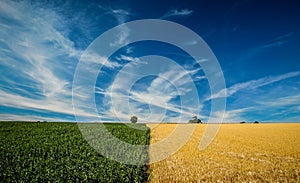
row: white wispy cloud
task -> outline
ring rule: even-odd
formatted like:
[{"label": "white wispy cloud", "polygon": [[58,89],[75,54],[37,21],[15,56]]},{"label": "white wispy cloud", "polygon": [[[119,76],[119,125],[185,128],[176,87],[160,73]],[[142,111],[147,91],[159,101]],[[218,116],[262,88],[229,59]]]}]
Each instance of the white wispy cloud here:
[{"label": "white wispy cloud", "polygon": [[162,19],[166,19],[171,17],[186,16],[191,15],[193,12],[193,10],[186,9],[176,10],[178,9],[173,9],[171,10],[170,10],[167,12],[161,17],[159,18]]},{"label": "white wispy cloud", "polygon": [[[299,121],[299,112],[300,100],[299,89],[299,84],[293,83],[293,85],[288,85],[292,81],[288,81],[278,85],[273,85],[265,89],[261,89],[254,92],[247,92],[240,95],[236,95],[234,102],[227,103],[227,110],[224,116],[224,122],[236,122],[243,121],[252,122],[256,120],[264,122],[279,122],[277,121],[286,122]],[[297,74],[288,74],[277,76],[277,79],[284,78],[288,76],[294,76]],[[212,115],[220,118],[223,113],[218,112]],[[246,90],[246,88],[240,90]],[[297,78],[294,79],[297,80]]]},{"label": "white wispy cloud", "polygon": [[[0,15],[14,23],[8,24],[1,22],[1,42],[7,47],[2,47],[1,56],[1,66],[7,70],[11,70],[23,83],[18,82],[8,74],[0,76],[2,80],[10,84],[4,89],[0,89],[0,101],[2,106],[37,111],[41,110],[60,114],[73,115],[72,98],[72,93],[71,88],[73,73],[70,69],[74,71],[79,58],[88,64],[90,69],[97,68],[101,65],[107,68],[114,70],[123,66],[118,61],[130,63],[134,65],[147,64],[147,62],[142,61],[138,58],[121,55],[114,60],[110,60],[106,57],[95,53],[86,53],[80,58],[83,53],[68,36],[66,29],[59,29],[63,18],[54,11],[50,9],[40,9],[27,2],[22,2],[0,1],[0,7],[1,11]],[[128,103],[124,102],[124,98],[131,100],[132,112],[139,112],[144,120],[160,121],[165,119],[165,115],[161,115],[161,110],[166,110],[176,113],[182,113],[189,117],[194,115],[195,108],[186,108],[182,109],[180,105],[172,100],[178,96],[187,94],[191,91],[186,85],[186,78],[193,75],[199,70],[191,70],[188,72],[180,72],[176,69],[172,68],[167,72],[163,72],[159,74],[158,78],[154,79],[149,87],[143,92],[129,91],[129,96],[126,90],[126,81],[137,76],[128,72],[124,81],[118,83],[113,90],[111,85],[107,90],[96,86],[94,93],[104,95],[107,102],[104,106],[108,108],[100,110],[104,117],[114,119],[116,115],[123,120],[127,120],[131,112],[128,109]],[[97,119],[93,112],[92,104],[85,104],[94,96],[88,96],[84,93],[75,93],[79,99],[80,105],[85,107],[76,109],[76,114],[83,117]],[[125,23],[131,14],[130,12],[122,9],[109,9],[105,11],[110,15],[114,17],[118,24]],[[119,46],[127,43],[130,31],[126,26],[120,29],[115,42],[109,46]],[[193,13],[190,9],[178,10],[170,11],[168,16],[183,16]],[[1,114],[3,119],[22,119],[12,114]],[[114,97],[114,101],[119,108],[114,109],[109,98]],[[34,113],[31,117],[35,120],[42,120]],[[82,83],[88,78],[88,74],[82,77]],[[174,114],[169,117],[173,119],[176,115]],[[30,115],[25,118],[30,121]],[[76,87],[84,88],[84,85]],[[150,107],[145,109],[145,105]],[[24,89],[29,87],[31,90]],[[29,9],[33,11],[24,11]],[[55,118],[50,120],[60,119]]]},{"label": "white wispy cloud", "polygon": [[[48,97],[42,100],[38,99],[34,99],[26,97],[21,96],[16,94],[12,94],[2,91],[0,91],[0,93],[1,105],[9,107],[24,109],[29,109],[33,111],[38,110],[42,110],[50,112],[54,112],[58,113],[63,114],[73,115],[74,113],[72,106],[72,103],[71,98],[63,97],[65,98],[59,97],[54,97],[56,98]],[[91,115],[85,111],[81,111],[79,110],[77,114],[80,116],[84,116],[89,117],[93,115]]]},{"label": "white wispy cloud", "polygon": [[247,108],[234,109],[225,111],[224,113],[220,111],[218,111],[213,114],[212,115],[210,120],[213,122],[217,122],[221,123],[218,120],[222,119],[223,121],[221,122],[225,123],[229,123],[236,122],[246,121],[245,116],[246,113],[247,115],[247,112],[252,111],[252,107],[245,107]]},{"label": "white wispy cloud", "polygon": [[[110,43],[111,48],[112,47],[117,47],[122,45],[126,45],[128,44],[130,40],[128,40],[128,39],[130,32],[129,28],[126,26],[121,26],[123,27],[119,28],[119,32],[115,41],[116,42]],[[125,23],[129,18],[131,14],[129,11],[122,9],[111,9],[111,13],[116,19],[119,25]]]},{"label": "white wispy cloud", "polygon": [[[226,111],[223,117],[223,122],[238,122],[242,121],[251,122],[256,120],[264,122],[276,122],[280,121],[285,122],[298,122],[300,115],[298,115],[300,108],[300,94],[289,94],[288,96],[280,97],[267,95],[263,96],[263,100],[260,98],[256,100],[253,104],[246,104],[247,107],[244,107],[236,109],[230,109]],[[212,115],[217,118],[216,119],[220,118],[222,114],[220,111]],[[244,95],[243,97],[240,97],[240,100],[243,100]],[[288,90],[290,87],[285,88]],[[273,99],[276,98],[276,100]]]},{"label": "white wispy cloud", "polygon": [[139,58],[126,55],[121,55],[119,56],[115,59],[119,61],[123,61],[134,62],[139,64],[144,63],[142,64],[146,64],[148,63],[139,59]]},{"label": "white wispy cloud", "polygon": [[[258,107],[257,107],[259,111],[263,111],[269,115],[264,116],[264,121],[275,122],[279,121],[286,122],[299,122],[300,112],[300,97],[299,92],[292,90],[293,86],[286,86],[285,88],[281,94],[284,93],[284,96],[280,96],[280,93],[275,96],[265,96],[263,100],[260,100],[256,101]],[[290,91],[291,92],[286,92],[286,91]]]},{"label": "white wispy cloud", "polygon": [[[35,121],[33,122],[39,121],[43,122],[44,121],[54,121],[58,122],[58,118],[56,117],[49,117],[34,115],[22,115],[6,114],[0,114],[0,121]],[[71,121],[65,118],[63,119],[59,119],[59,121],[64,121],[66,122]]]},{"label": "white wispy cloud", "polygon": [[114,9],[110,10],[113,11],[111,12],[117,15],[123,15],[120,17],[119,18],[120,23],[121,22],[125,21],[126,18],[124,16],[129,16],[130,14],[130,12],[123,9]]},{"label": "white wispy cloud", "polygon": [[294,33],[295,32],[289,32],[289,33],[281,35],[277,37],[272,40],[271,40],[263,45],[262,48],[266,48],[277,47],[282,46],[284,44],[288,43],[291,39]]},{"label": "white wispy cloud", "polygon": [[87,50],[85,54],[82,55],[81,60],[83,62],[85,62],[89,65],[94,65],[92,64],[98,65],[100,64],[101,66],[106,67],[111,69],[115,69],[120,67],[123,65],[115,61],[113,61],[104,56],[100,55],[98,53],[91,51]]},{"label": "white wispy cloud", "polygon": [[294,34],[293,32],[289,32],[289,33],[284,34],[276,37],[270,40],[259,44],[242,52],[239,59],[242,60],[249,59],[256,55],[261,53],[269,49],[274,49],[272,48],[280,47],[285,44],[289,43],[291,41]]},{"label": "white wispy cloud", "polygon": [[[1,66],[6,72],[0,76],[1,80],[0,98],[0,102],[2,106],[21,109],[32,110],[32,119],[37,119],[36,113],[40,110],[62,114],[74,115],[72,104],[72,96],[71,87],[73,72],[80,55],[82,51],[74,46],[74,42],[68,38],[65,33],[59,30],[62,18],[50,9],[41,9],[26,1],[15,2],[13,1],[0,1],[0,16],[8,21],[0,22],[3,25],[0,31],[1,43],[6,46],[6,52],[0,52],[1,58]],[[18,119],[17,115],[7,114],[1,114],[1,118],[6,119]],[[78,114],[84,116],[90,116],[89,111],[78,111]],[[29,114],[25,119],[31,119]],[[60,120],[58,116],[57,120]]]},{"label": "white wispy cloud", "polygon": [[299,95],[295,94],[297,95],[293,95],[281,97],[277,98],[276,101],[272,100],[264,101],[258,101],[256,102],[264,106],[271,107],[279,107],[294,106],[294,105],[298,107],[300,110],[299,106],[300,108],[300,95],[298,94]]},{"label": "white wispy cloud", "polygon": [[[194,79],[192,78],[200,69],[186,70],[179,67],[171,66],[164,70],[156,74],[156,78],[153,79],[149,85],[144,85],[144,90],[132,90],[130,84],[138,78],[143,78],[143,64],[136,64],[137,58],[127,57],[123,56],[123,58],[131,62],[125,72],[123,69],[118,73],[122,74],[105,90],[101,89],[97,89],[97,92],[112,101],[107,110],[102,110],[102,115],[114,119],[117,117],[122,121],[127,121],[131,115],[139,115],[139,121],[157,121],[169,121],[173,120],[182,122],[183,121],[188,121],[192,116],[197,115],[202,118],[205,118],[196,112],[202,109],[202,104],[195,106],[194,103],[199,98],[189,98],[191,96],[191,83],[187,82]],[[173,99],[178,97],[182,97],[185,96],[191,100],[189,101],[184,101],[182,106],[178,101]],[[151,68],[153,63],[149,63],[147,66],[148,69]],[[138,59],[138,61],[143,61],[143,59]],[[182,116],[181,120],[178,116]],[[168,113],[172,113],[174,116]]]},{"label": "white wispy cloud", "polygon": [[[58,56],[65,55],[68,57],[73,57],[73,52],[79,53],[78,50],[74,50],[73,46],[71,41],[67,39],[59,32],[54,27],[54,25],[49,24],[49,19],[53,18],[50,13],[45,20],[39,16],[45,16],[48,12],[43,13],[38,11],[26,16],[19,14],[22,12],[23,4],[14,4],[15,6],[10,9],[17,9],[12,12],[19,12],[14,15],[18,19],[12,19],[11,12],[6,16],[19,23],[15,23],[23,25],[20,27],[14,25],[16,24],[8,25],[15,31],[6,30],[7,34],[3,36],[4,41],[9,49],[10,53],[18,55],[14,58],[7,54],[2,55],[10,60],[3,59],[2,63],[9,67],[12,63],[21,66],[22,62],[27,62],[23,65],[28,66],[18,72],[25,73],[26,75],[38,80],[47,87],[53,87],[56,82],[60,80],[51,69],[54,64],[61,64],[55,60],[60,57]],[[58,48],[56,49],[50,46],[52,44]],[[47,84],[44,82],[54,82]]]},{"label": "white wispy cloud", "polygon": [[246,82],[234,84],[234,85],[226,89],[222,90],[216,94],[207,99],[207,100],[215,98],[225,97],[229,97],[238,92],[245,89],[250,90],[251,90],[267,85],[280,81],[286,79],[293,77],[299,76],[300,75],[300,71],[294,71],[296,72],[291,72],[284,74],[276,76],[273,76],[265,77],[255,80],[248,81]]}]

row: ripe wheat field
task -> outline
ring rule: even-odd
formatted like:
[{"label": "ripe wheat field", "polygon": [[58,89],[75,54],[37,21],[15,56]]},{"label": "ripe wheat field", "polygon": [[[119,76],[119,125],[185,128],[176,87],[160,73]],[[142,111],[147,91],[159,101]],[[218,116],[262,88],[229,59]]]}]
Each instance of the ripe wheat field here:
[{"label": "ripe wheat field", "polygon": [[[300,124],[223,124],[213,142],[203,151],[198,150],[199,141],[206,127],[206,124],[198,124],[189,141],[177,152],[168,158],[150,165],[150,182],[239,182],[300,182]],[[173,132],[177,124],[159,124],[160,125],[148,125],[151,129],[151,139],[150,143],[153,144],[165,138]],[[190,125],[188,124],[178,124],[179,125]],[[150,148],[150,158],[151,156],[151,146]]]}]

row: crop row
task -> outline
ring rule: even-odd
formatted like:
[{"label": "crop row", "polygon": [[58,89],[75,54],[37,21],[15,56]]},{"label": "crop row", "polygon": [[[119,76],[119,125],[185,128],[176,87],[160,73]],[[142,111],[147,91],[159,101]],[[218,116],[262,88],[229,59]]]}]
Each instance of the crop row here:
[{"label": "crop row", "polygon": [[[3,182],[143,182],[147,180],[148,176],[146,166],[142,165],[132,165],[120,163],[109,159],[100,154],[92,147],[88,143],[85,139],[75,123],[37,123],[15,122],[0,122],[0,179]],[[135,124],[145,129],[142,130],[130,128],[122,124],[106,124],[105,126],[108,131],[116,137],[123,141],[133,144],[149,144],[150,132],[146,125]],[[142,162],[147,161],[147,153],[138,156]],[[101,134],[95,136],[100,140],[106,141],[106,139],[101,139]],[[107,144],[109,145],[113,147],[113,144]]]}]

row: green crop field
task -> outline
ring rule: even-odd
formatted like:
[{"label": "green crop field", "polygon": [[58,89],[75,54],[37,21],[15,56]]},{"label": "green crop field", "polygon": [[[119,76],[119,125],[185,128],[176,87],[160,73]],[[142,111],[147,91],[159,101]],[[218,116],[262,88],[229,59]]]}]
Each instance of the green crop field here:
[{"label": "green crop field", "polygon": [[[138,166],[122,164],[104,157],[91,147],[83,137],[76,123],[51,123],[7,122],[0,122],[0,138],[1,142],[0,151],[0,178],[1,182],[144,182],[148,180],[147,168],[143,165]],[[106,128],[116,137],[123,141],[133,144],[149,144],[150,135],[150,131],[144,124],[135,124],[147,129],[143,130],[130,128],[123,124],[105,124]],[[143,161],[147,161],[147,152],[139,157]],[[101,138],[101,135],[96,137]]]}]

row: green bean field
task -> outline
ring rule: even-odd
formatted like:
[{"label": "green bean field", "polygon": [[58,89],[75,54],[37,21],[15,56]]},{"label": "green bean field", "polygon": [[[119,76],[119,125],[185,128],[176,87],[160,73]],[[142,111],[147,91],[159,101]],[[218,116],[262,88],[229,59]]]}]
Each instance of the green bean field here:
[{"label": "green bean field", "polygon": [[[0,178],[1,182],[145,182],[148,178],[147,169],[145,165],[128,165],[111,160],[103,156],[99,153],[85,140],[76,123],[34,122],[0,122],[1,149],[0,152]],[[105,124],[106,129],[112,133],[116,137],[123,141],[133,144],[149,144],[150,140],[150,131],[144,124],[135,124],[142,126],[148,130],[141,130],[130,128],[123,124]],[[142,158],[146,159],[147,153]]]}]

